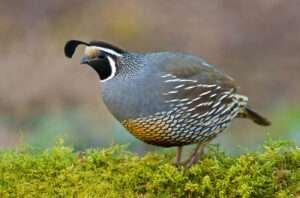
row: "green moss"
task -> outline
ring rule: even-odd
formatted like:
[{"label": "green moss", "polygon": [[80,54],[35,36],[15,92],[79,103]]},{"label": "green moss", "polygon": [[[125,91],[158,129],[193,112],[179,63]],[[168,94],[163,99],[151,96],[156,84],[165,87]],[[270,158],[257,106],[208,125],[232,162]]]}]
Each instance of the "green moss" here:
[{"label": "green moss", "polygon": [[43,151],[36,151],[29,148],[12,151],[0,151],[0,197],[244,197],[300,197],[300,150],[290,143],[276,142],[270,142],[264,145],[263,151],[255,153],[250,153],[235,157],[226,155],[215,146],[211,146],[202,161],[189,169],[177,168],[171,164],[174,153],[161,154],[151,153],[141,157],[127,151],[121,146],[114,146],[108,149],[100,150],[88,150],[84,153],[79,154],[61,144],[49,150]]}]

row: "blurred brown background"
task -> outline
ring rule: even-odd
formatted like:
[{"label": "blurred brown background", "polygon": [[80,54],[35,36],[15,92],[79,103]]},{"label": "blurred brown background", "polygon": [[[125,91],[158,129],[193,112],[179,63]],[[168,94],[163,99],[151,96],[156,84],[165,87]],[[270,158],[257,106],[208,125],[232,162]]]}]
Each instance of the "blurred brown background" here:
[{"label": "blurred brown background", "polygon": [[64,57],[63,48],[66,41],[70,39],[91,40],[105,40],[132,51],[182,51],[201,56],[235,78],[240,85],[241,91],[249,96],[250,104],[273,121],[273,126],[269,128],[262,128],[243,120],[234,122],[233,126],[218,138],[222,146],[234,151],[238,145],[251,148],[255,148],[269,136],[275,139],[291,139],[300,145],[300,62],[300,1],[268,0],[237,1],[229,0],[150,1],[140,0],[116,1],[71,0],[67,1],[53,0],[36,0],[10,1],[0,0],[0,135],[0,148],[11,147],[25,143],[43,147],[52,146],[59,137],[63,137],[67,143],[79,149],[96,146],[107,146],[115,142],[122,143],[129,143],[130,147],[138,151],[149,149],[146,145],[137,141],[122,128],[112,117],[102,103],[99,92],[100,88],[96,74],[90,69],[79,64],[80,52],[71,60]]}]

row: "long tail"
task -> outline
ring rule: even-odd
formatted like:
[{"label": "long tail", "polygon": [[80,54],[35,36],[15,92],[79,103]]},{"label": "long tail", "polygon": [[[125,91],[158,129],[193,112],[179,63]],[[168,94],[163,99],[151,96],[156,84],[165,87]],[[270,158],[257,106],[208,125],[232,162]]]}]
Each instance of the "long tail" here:
[{"label": "long tail", "polygon": [[260,115],[256,112],[255,111],[250,109],[249,107],[245,107],[237,116],[237,117],[244,118],[248,118],[252,120],[254,122],[259,125],[266,126],[272,125],[271,124],[271,122],[267,119]]}]

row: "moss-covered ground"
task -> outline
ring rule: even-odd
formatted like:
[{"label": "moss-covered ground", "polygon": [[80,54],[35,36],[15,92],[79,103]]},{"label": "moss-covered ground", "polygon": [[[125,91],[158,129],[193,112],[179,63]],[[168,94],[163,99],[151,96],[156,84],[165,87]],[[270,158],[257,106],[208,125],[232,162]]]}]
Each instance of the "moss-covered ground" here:
[{"label": "moss-covered ground", "polygon": [[48,150],[42,151],[37,151],[31,148],[26,148],[0,152],[0,197],[130,197],[258,197],[300,197],[300,149],[290,143],[270,141],[264,145],[262,151],[249,153],[238,156],[228,156],[214,145],[210,147],[201,162],[188,169],[174,167],[172,163],[175,153],[150,153],[142,157],[127,151],[121,145],[102,150],[88,150],[79,154],[71,149],[60,144]]}]

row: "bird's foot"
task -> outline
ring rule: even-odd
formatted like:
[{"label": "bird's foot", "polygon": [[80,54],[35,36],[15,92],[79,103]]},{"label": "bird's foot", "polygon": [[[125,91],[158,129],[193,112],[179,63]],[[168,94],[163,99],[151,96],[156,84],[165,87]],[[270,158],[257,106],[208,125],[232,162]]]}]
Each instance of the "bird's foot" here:
[{"label": "bird's foot", "polygon": [[204,146],[205,148],[206,143],[199,143],[196,147],[192,154],[182,163],[182,165],[188,168],[190,167],[199,161],[203,155],[204,151]]},{"label": "bird's foot", "polygon": [[204,148],[203,148],[199,150],[200,151],[196,153],[198,154],[193,155],[190,160],[185,161],[184,164],[185,167],[188,168],[197,163],[202,157],[204,153]]},{"label": "bird's foot", "polygon": [[178,147],[177,151],[176,160],[173,164],[178,167],[184,167],[188,168],[190,167],[199,161],[202,157],[204,153],[204,148],[207,143],[198,143],[196,147],[192,153],[185,161],[181,162],[182,149],[181,145],[180,147]]}]

